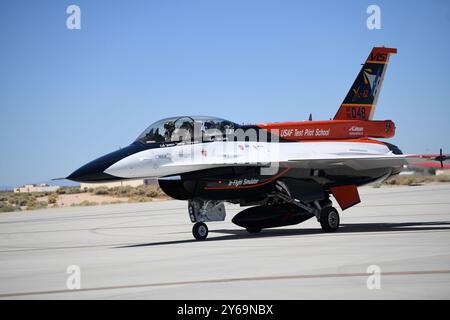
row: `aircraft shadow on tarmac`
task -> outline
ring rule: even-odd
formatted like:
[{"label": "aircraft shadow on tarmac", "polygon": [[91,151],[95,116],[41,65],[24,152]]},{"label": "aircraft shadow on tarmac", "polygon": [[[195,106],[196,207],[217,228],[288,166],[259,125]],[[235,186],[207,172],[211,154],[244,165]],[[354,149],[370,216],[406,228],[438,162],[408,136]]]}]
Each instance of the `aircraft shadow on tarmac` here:
[{"label": "aircraft shadow on tarmac", "polygon": [[[138,244],[116,247],[117,248],[126,248],[151,246],[170,245],[189,243],[202,243],[216,241],[261,238],[272,237],[295,236],[310,235],[323,234],[322,230],[318,228],[310,228],[306,229],[266,229],[257,234],[249,234],[246,230],[222,229],[210,230],[210,236],[217,233],[226,235],[216,237],[212,237],[202,241],[194,240],[196,239],[179,240]],[[334,235],[367,232],[367,233],[376,232],[388,232],[423,231],[450,230],[450,221],[440,221],[438,222],[416,222],[394,223],[371,223],[349,224],[342,224],[339,229]]]}]

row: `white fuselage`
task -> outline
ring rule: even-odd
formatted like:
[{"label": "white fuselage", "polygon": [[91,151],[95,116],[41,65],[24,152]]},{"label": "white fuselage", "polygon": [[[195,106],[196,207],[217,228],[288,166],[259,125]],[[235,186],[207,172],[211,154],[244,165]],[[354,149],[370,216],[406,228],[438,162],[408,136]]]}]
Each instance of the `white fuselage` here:
[{"label": "white fuselage", "polygon": [[335,141],[331,142],[291,142],[285,143],[251,142],[237,142],[218,141],[209,143],[187,144],[181,144],[145,150],[126,157],[107,168],[104,172],[117,177],[126,178],[142,178],[151,177],[155,178],[217,167],[250,165],[263,166],[283,165],[300,166],[312,162],[319,165],[324,162],[334,161],[334,163],[348,162],[358,166],[358,161],[368,168],[374,168],[378,166],[401,166],[404,162],[404,155],[394,155],[386,145],[380,143]]}]

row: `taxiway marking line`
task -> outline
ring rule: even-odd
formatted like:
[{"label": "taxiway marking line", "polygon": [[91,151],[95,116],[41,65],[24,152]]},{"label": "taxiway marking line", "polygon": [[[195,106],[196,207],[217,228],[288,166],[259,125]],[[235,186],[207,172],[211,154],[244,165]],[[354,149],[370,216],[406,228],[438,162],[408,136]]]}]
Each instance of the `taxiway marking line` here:
[{"label": "taxiway marking line", "polygon": [[[9,298],[22,296],[56,294],[61,294],[96,291],[114,290],[140,288],[161,287],[184,285],[209,284],[255,281],[291,280],[334,278],[361,277],[366,277],[371,275],[368,273],[339,273],[337,274],[318,274],[296,275],[268,276],[253,277],[231,278],[219,279],[199,280],[155,283],[128,285],[109,286],[79,289],[75,290],[54,290],[30,292],[21,292],[0,294],[0,298]],[[422,275],[445,274],[450,274],[450,270],[424,270],[420,271],[409,271],[387,272],[382,272],[380,276],[399,276]]]}]

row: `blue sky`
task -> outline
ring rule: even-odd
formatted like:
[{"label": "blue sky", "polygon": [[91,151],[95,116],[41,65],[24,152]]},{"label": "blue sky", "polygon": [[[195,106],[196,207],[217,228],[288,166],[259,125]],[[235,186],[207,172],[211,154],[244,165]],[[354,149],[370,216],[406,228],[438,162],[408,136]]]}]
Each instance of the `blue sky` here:
[{"label": "blue sky", "polygon": [[[114,1],[0,1],[0,185],[15,185],[46,180],[67,175],[86,162],[130,143],[150,123],[164,117],[182,114],[216,115],[240,123],[303,120],[312,112],[315,120],[328,119],[334,115],[371,48],[377,45],[397,47],[400,52],[391,58],[375,115],[375,119],[393,119],[397,125],[397,134],[391,141],[407,153],[436,152],[441,147],[450,152],[448,125],[450,117],[450,44],[447,37],[450,26],[450,1],[422,1],[252,1],[246,0]],[[81,30],[67,30],[66,25],[66,7],[75,3],[81,7]],[[371,4],[380,5],[382,30],[366,29],[367,7]]]}]

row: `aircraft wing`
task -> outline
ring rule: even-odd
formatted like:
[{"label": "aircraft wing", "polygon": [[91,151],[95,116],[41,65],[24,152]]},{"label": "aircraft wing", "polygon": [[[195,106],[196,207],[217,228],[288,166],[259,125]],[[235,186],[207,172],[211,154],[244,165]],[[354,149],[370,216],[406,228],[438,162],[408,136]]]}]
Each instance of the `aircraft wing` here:
[{"label": "aircraft wing", "polygon": [[201,169],[217,167],[238,166],[275,167],[274,166],[295,168],[316,169],[323,169],[349,167],[356,170],[364,170],[371,169],[394,166],[400,167],[407,164],[407,162],[404,155],[380,155],[374,156],[370,155],[364,156],[346,156],[338,157],[334,154],[312,154],[301,158],[283,159],[257,159],[263,161],[253,161],[250,159],[222,159],[222,161],[217,161],[217,159],[203,159],[199,161],[182,164],[178,163],[170,163],[163,166],[166,167],[183,167],[184,170],[193,171]]},{"label": "aircraft wing", "polygon": [[390,155],[388,156],[348,156],[336,158],[332,158],[325,156],[321,158],[303,159],[295,159],[289,160],[285,165],[289,167],[305,168],[318,169],[326,169],[344,167],[349,167],[356,170],[363,170],[395,166],[400,167],[407,164],[404,155],[396,156]]}]

